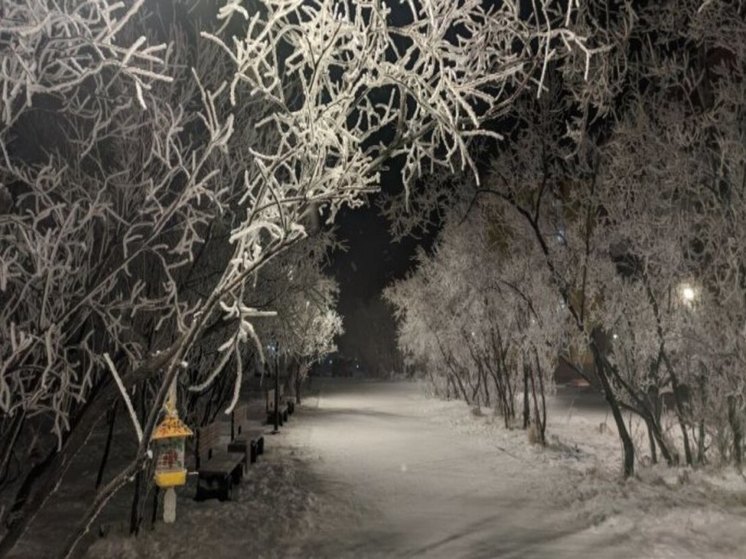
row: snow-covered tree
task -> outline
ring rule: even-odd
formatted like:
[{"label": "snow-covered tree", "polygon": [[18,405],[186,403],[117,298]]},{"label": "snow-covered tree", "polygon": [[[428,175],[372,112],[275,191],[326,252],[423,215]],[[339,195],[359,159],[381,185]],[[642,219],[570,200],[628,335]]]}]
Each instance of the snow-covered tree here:
[{"label": "snow-covered tree", "polygon": [[[477,190],[477,199],[488,196],[499,201],[510,219],[520,218],[524,226],[510,228],[523,242],[511,239],[518,257],[541,264],[547,273],[545,291],[556,295],[574,329],[564,356],[574,363],[587,348],[610,406],[623,444],[625,474],[633,473],[636,447],[624,423],[623,409],[642,417],[649,430],[651,455],[658,449],[670,463],[677,462],[682,451],[687,461],[705,459],[706,449],[716,443],[723,458],[740,462],[743,442],[743,376],[738,372],[743,338],[744,296],[740,209],[744,172],[743,101],[744,7],[731,3],[686,1],[634,8],[630,5],[609,11],[606,2],[587,2],[579,10],[572,23],[579,32],[590,27],[612,48],[589,64],[569,57],[549,66],[544,78],[549,93],[537,101],[520,102],[511,122],[510,142],[500,145],[488,179]],[[421,212],[404,220],[404,229],[426,225],[433,212],[461,201],[433,180],[434,189],[412,196]],[[581,80],[581,67],[594,79]],[[672,416],[674,430],[663,423]],[[530,239],[534,250],[525,249]]]},{"label": "snow-covered tree", "polygon": [[[432,255],[420,254],[416,273],[388,288],[386,295],[396,308],[399,321],[399,344],[410,365],[419,368],[432,383],[437,393],[460,398],[471,404],[493,406],[504,417],[506,428],[515,420],[522,399],[524,429],[532,422],[542,443],[546,424],[545,393],[552,389],[552,374],[562,338],[562,315],[557,297],[546,300],[545,275],[536,262],[510,253],[522,243],[514,228],[522,226],[520,222],[506,220],[496,204],[484,200],[471,210],[464,221],[464,206],[453,210]],[[531,245],[522,244],[530,251]]]},{"label": "snow-covered tree", "polygon": [[342,320],[336,309],[339,289],[335,281],[322,271],[330,245],[323,236],[302,246],[291,249],[269,267],[257,286],[257,294],[261,294],[263,301],[257,304],[257,308],[270,307],[276,310],[277,316],[261,322],[258,334],[263,341],[270,360],[275,362],[276,374],[285,374],[283,381],[293,389],[297,404],[301,402],[301,387],[312,365],[336,350],[335,339],[343,333]]}]

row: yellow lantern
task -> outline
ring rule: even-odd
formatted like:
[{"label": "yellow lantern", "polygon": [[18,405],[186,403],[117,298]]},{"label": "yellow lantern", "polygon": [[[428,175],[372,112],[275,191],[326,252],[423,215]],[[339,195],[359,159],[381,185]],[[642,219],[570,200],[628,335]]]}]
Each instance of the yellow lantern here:
[{"label": "yellow lantern", "polygon": [[154,442],[156,457],[155,482],[160,488],[169,488],[186,484],[185,451],[185,439],[194,434],[178,417],[174,408],[169,408],[165,418],[156,428],[152,438]]}]

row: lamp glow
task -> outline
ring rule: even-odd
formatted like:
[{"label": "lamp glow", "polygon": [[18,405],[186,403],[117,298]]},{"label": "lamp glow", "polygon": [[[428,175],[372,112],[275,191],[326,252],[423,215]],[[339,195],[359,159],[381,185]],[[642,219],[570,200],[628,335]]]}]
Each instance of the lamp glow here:
[{"label": "lamp glow", "polygon": [[695,293],[693,288],[687,286],[682,289],[682,296],[684,300],[689,302],[693,301],[695,297]]},{"label": "lamp glow", "polygon": [[700,293],[699,294],[700,289],[691,283],[686,282],[679,284],[677,291],[681,301],[684,305],[688,307],[692,307],[696,302],[699,297]]}]

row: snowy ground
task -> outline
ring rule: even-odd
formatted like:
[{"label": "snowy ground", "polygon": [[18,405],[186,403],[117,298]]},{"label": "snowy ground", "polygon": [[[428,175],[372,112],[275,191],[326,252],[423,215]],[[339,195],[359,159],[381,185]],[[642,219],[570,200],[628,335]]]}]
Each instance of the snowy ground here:
[{"label": "snowy ground", "polygon": [[362,510],[363,525],[341,525],[338,537],[326,543],[317,556],[414,557],[743,557],[746,546],[746,482],[737,474],[688,475],[684,470],[652,469],[641,471],[641,478],[622,483],[618,475],[620,460],[617,438],[608,425],[605,408],[598,399],[563,390],[551,403],[550,448],[531,447],[523,430],[505,431],[500,419],[488,413],[477,418],[463,403],[425,399],[422,388],[412,384],[343,382],[333,381],[324,385],[318,408],[304,411],[303,426],[290,434],[290,443],[312,454],[315,474]]},{"label": "snowy ground", "polygon": [[[193,482],[181,491],[177,525],[158,525],[135,540],[114,535],[94,542],[86,557],[167,558],[339,557],[592,558],[741,558],[746,556],[746,481],[736,472],[695,472],[657,468],[640,469],[638,479],[620,481],[618,442],[606,414],[598,398],[563,389],[551,402],[549,430],[552,438],[548,448],[530,446],[522,430],[506,430],[490,412],[475,415],[462,403],[425,398],[422,387],[416,384],[314,379],[320,397],[308,399],[280,434],[267,437],[267,452],[253,468],[234,502],[192,502]],[[40,546],[29,557],[44,557]]]}]

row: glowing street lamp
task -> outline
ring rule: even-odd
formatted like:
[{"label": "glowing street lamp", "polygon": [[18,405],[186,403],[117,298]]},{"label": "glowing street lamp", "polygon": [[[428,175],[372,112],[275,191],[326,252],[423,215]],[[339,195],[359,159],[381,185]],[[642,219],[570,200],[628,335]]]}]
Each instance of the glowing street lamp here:
[{"label": "glowing street lamp", "polygon": [[698,291],[695,287],[687,283],[683,283],[679,286],[678,290],[681,301],[687,306],[692,306],[696,299],[698,295]]}]

